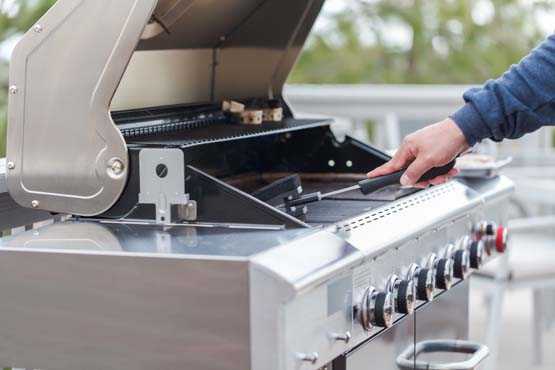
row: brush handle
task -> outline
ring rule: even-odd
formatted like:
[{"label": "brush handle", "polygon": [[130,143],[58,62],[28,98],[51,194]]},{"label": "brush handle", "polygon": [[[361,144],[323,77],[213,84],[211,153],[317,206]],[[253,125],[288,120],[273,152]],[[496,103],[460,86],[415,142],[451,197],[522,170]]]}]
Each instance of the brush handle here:
[{"label": "brush handle", "polygon": [[[400,180],[405,170],[401,170],[387,175],[365,180],[358,183],[361,192],[366,195],[387,186],[391,185],[400,184]],[[297,199],[286,201],[285,205],[288,207],[295,207],[311,203],[317,202],[323,199],[323,194],[319,192],[306,194]],[[425,173],[418,182],[427,181],[439,176],[447,174],[455,165],[455,159],[451,162],[444,166],[434,168]]]},{"label": "brush handle", "polygon": [[[364,180],[358,183],[360,187],[361,192],[366,195],[387,186],[393,185],[400,184],[400,180],[405,170],[405,169],[386,175],[370,179]],[[456,162],[455,160],[443,166],[433,168],[426,172],[417,182],[428,181],[442,175],[446,175],[448,172],[454,168]]]}]

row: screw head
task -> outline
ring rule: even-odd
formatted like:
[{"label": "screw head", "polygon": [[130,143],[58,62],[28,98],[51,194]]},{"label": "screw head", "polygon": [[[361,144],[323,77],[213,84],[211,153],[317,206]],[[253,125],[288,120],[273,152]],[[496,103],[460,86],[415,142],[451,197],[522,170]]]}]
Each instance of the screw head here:
[{"label": "screw head", "polygon": [[15,163],[11,161],[10,160],[7,164],[7,168],[11,170],[15,169]]},{"label": "screw head", "polygon": [[164,164],[158,164],[155,169],[156,173],[159,178],[165,178],[168,174],[168,167]]},{"label": "screw head", "polygon": [[12,96],[13,95],[17,94],[18,90],[18,87],[15,85],[13,85],[9,87],[9,92]]},{"label": "screw head", "polygon": [[32,208],[38,208],[40,204],[41,203],[37,200],[33,200],[31,203]]},{"label": "screw head", "polygon": [[37,24],[33,27],[33,31],[36,33],[40,33],[44,30],[43,29],[42,25],[38,24]]},{"label": "screw head", "polygon": [[122,160],[118,158],[112,158],[108,163],[108,171],[111,176],[117,176],[121,175],[124,171],[125,167]]}]

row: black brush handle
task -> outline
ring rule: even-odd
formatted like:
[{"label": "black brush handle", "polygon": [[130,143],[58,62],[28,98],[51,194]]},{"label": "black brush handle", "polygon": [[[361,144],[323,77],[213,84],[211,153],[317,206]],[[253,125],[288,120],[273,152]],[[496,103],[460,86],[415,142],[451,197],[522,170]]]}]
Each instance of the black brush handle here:
[{"label": "black brush handle", "polygon": [[[366,195],[371,193],[375,191],[390,185],[400,184],[400,180],[402,176],[406,169],[399,171],[386,175],[370,179],[364,180],[358,183],[360,187],[361,192]],[[444,175],[454,168],[456,162],[455,160],[443,166],[433,168],[426,172],[417,182],[427,181],[435,178],[439,176]]]},{"label": "black brush handle", "polygon": [[289,200],[286,201],[285,204],[289,208],[316,202],[320,201],[322,198],[322,193],[320,192],[316,192],[314,193],[310,193],[302,196],[297,199]]}]

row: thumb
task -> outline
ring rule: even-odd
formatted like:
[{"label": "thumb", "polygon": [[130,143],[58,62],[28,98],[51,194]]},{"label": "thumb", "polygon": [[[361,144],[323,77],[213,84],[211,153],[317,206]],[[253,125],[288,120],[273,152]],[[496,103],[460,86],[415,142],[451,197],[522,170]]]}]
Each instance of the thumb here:
[{"label": "thumb", "polygon": [[386,175],[394,172],[403,169],[406,165],[412,158],[410,158],[410,153],[405,146],[402,146],[395,154],[391,160],[379,167],[368,173],[367,176],[371,178]]},{"label": "thumb", "polygon": [[429,170],[435,166],[429,161],[425,160],[421,157],[417,157],[410,165],[407,169],[403,175],[401,179],[401,184],[405,186],[411,186],[416,184],[425,173]]}]

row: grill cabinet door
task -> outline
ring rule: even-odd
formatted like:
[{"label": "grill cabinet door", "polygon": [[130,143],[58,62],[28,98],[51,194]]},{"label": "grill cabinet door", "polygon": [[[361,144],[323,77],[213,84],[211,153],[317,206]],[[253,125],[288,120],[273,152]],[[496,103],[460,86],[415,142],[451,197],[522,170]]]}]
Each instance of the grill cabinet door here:
[{"label": "grill cabinet door", "polygon": [[333,364],[333,370],[397,370],[396,359],[403,350],[410,346],[413,347],[414,333],[414,316],[404,316],[402,319],[396,322],[394,326],[375,337],[362,344],[357,348],[335,360]]}]

